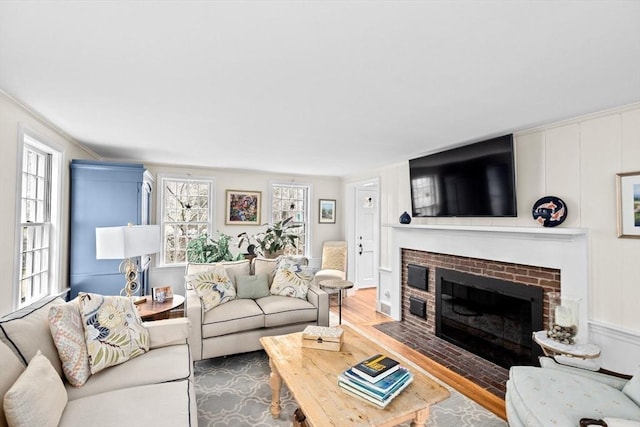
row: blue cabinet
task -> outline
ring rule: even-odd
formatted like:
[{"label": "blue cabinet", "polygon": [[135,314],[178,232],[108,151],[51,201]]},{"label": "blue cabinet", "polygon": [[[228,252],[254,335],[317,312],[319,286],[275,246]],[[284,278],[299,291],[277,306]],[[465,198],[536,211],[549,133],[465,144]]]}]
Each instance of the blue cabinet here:
[{"label": "blue cabinet", "polygon": [[[96,227],[122,226],[127,224],[140,225],[149,223],[149,204],[151,192],[151,184],[145,177],[145,170],[143,164],[121,163],[80,160],[71,160],[71,169],[69,268],[71,298],[75,298],[79,292],[89,292],[107,295],[118,295],[125,284],[124,275],[118,270],[122,260],[96,260],[96,240],[95,231]],[[146,289],[146,272],[139,273],[140,290]]]}]

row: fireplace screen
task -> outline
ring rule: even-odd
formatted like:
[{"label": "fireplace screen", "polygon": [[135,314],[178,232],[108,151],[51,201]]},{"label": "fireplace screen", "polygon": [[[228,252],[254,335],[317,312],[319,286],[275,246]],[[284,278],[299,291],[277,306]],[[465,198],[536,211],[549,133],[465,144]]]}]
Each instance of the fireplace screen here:
[{"label": "fireplace screen", "polygon": [[537,287],[445,269],[436,269],[436,335],[469,351],[506,368],[516,365],[535,365],[540,352],[537,346],[533,345],[532,332],[543,329],[543,288]]}]

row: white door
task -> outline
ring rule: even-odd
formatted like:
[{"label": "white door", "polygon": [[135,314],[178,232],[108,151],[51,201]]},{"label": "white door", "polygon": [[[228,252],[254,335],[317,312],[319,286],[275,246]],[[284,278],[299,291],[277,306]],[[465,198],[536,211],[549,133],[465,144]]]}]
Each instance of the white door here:
[{"label": "white door", "polygon": [[377,286],[378,278],[378,221],[379,213],[378,193],[377,186],[372,186],[369,184],[363,184],[356,189],[355,211],[356,215],[355,228],[355,275],[357,288],[363,288]]}]

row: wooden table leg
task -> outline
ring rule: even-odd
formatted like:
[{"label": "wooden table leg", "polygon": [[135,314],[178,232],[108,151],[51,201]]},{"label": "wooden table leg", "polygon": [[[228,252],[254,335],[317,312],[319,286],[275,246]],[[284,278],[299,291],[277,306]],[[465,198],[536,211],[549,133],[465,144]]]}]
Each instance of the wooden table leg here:
[{"label": "wooden table leg", "polygon": [[425,427],[427,421],[429,416],[429,407],[425,408],[416,412],[414,420],[411,423],[411,427]]},{"label": "wooden table leg", "polygon": [[271,369],[270,378],[270,383],[272,394],[272,402],[270,407],[270,411],[274,419],[278,419],[281,411],[280,400],[280,395],[282,383],[282,379],[275,366],[270,359],[269,364]]}]

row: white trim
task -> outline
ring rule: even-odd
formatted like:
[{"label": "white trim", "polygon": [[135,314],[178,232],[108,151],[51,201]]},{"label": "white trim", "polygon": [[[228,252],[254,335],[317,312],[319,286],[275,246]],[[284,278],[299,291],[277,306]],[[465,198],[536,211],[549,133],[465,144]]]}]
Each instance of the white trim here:
[{"label": "white trim", "polygon": [[589,320],[589,342],[597,345],[602,349],[607,349],[600,354],[599,362],[602,367],[609,370],[626,374],[632,374],[639,368],[640,354],[640,333],[618,327],[599,321]]},{"label": "white trim", "polygon": [[313,184],[305,182],[296,182],[293,180],[287,181],[275,179],[277,180],[269,180],[268,203],[268,223],[273,223],[273,185],[295,187],[303,187],[307,189],[307,197],[306,220],[307,228],[305,257],[311,259],[313,255],[312,245],[313,243],[313,224],[315,224],[315,205],[313,205]]}]

